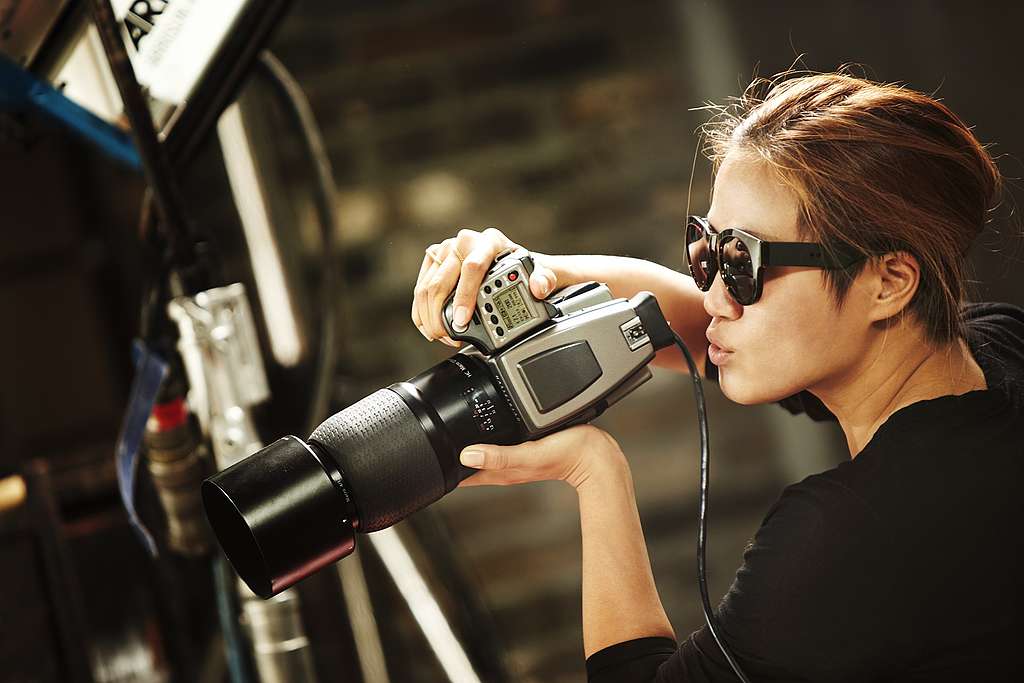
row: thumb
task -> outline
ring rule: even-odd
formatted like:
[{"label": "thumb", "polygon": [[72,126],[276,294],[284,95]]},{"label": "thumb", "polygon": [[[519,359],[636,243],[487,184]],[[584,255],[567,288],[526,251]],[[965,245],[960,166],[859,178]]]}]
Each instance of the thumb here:
[{"label": "thumb", "polygon": [[530,289],[534,296],[540,299],[547,298],[558,286],[557,278],[551,269],[536,262],[535,268],[530,278]]},{"label": "thumb", "polygon": [[467,447],[460,453],[460,462],[465,466],[485,470],[502,470],[514,467],[516,446],[504,446],[476,444]]}]

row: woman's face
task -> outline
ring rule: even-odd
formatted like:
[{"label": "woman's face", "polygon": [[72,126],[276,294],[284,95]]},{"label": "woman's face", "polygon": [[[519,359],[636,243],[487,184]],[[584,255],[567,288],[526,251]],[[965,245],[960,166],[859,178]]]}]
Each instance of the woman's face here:
[{"label": "woman's face", "polygon": [[[752,305],[743,307],[730,296],[718,274],[704,299],[704,308],[712,318],[707,334],[713,345],[708,354],[719,367],[721,389],[731,400],[744,404],[775,401],[808,388],[826,390],[839,386],[857,370],[870,341],[870,328],[863,296],[858,296],[856,281],[840,311],[835,308],[820,269],[800,267],[766,267],[762,297]],[[798,203],[795,194],[772,174],[766,164],[740,150],[726,156],[716,177],[709,220],[714,229],[741,228],[767,241],[806,241],[798,232]]]}]

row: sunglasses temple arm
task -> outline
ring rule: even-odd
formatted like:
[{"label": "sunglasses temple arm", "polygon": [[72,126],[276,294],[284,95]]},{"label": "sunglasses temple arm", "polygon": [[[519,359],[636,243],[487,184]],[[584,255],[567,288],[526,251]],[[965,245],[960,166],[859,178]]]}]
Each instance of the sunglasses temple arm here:
[{"label": "sunglasses temple arm", "polygon": [[797,266],[835,268],[846,267],[859,260],[858,256],[840,252],[834,257],[826,252],[820,244],[814,243],[790,242],[766,242],[761,244],[761,265],[768,266]]}]

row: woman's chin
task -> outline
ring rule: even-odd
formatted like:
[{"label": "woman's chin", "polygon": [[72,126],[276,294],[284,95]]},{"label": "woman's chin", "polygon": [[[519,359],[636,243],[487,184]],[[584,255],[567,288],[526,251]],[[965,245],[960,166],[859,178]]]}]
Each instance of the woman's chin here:
[{"label": "woman's chin", "polygon": [[792,392],[788,393],[773,391],[763,383],[764,377],[759,378],[749,378],[730,370],[720,369],[719,384],[722,393],[733,402],[743,405],[753,405],[777,401],[789,396]]}]

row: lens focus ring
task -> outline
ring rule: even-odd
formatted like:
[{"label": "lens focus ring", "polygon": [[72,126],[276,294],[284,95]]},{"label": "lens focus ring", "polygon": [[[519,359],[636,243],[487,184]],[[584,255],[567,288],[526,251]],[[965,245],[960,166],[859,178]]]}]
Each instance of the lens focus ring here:
[{"label": "lens focus ring", "polygon": [[434,451],[418,420],[397,394],[387,389],[381,389],[334,415],[319,426],[310,437],[335,459],[352,493],[359,516],[359,532],[370,532],[388,527],[440,498],[445,492],[443,476]]}]

